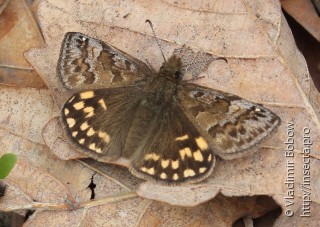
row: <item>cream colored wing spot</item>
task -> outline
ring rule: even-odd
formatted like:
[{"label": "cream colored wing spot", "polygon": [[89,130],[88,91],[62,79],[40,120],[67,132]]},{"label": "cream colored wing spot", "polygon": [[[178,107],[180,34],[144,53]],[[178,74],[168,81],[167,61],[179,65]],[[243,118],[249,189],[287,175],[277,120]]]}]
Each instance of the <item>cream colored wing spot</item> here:
[{"label": "cream colored wing spot", "polygon": [[89,126],[87,122],[85,122],[81,124],[80,128],[83,132],[84,131],[89,128]]},{"label": "cream colored wing spot", "polygon": [[202,162],[204,159],[202,154],[200,150],[197,150],[197,151],[193,153],[193,156],[196,161]]},{"label": "cream colored wing spot", "polygon": [[160,174],[160,178],[163,179],[167,179],[167,174],[163,172],[163,173]]},{"label": "cream colored wing spot", "polygon": [[155,174],[155,169],[153,167],[147,170],[147,172],[148,174],[153,175]]},{"label": "cream colored wing spot", "polygon": [[188,139],[189,137],[186,133],[185,135],[178,137],[175,138],[176,141],[183,141]]},{"label": "cream colored wing spot", "polygon": [[69,109],[65,108],[64,110],[64,114],[65,116],[69,114],[70,110],[69,112]]},{"label": "cream colored wing spot", "polygon": [[102,131],[99,131],[98,136],[103,139],[106,143],[109,143],[110,141],[110,136],[106,133]]},{"label": "cream colored wing spot", "polygon": [[85,140],[84,138],[83,138],[79,140],[79,144],[84,144]]},{"label": "cream colored wing spot", "polygon": [[194,170],[190,169],[186,169],[184,172],[184,176],[185,178],[195,176],[195,174]]},{"label": "cream colored wing spot", "polygon": [[177,179],[178,181],[179,177],[177,173],[174,174],[172,179],[176,181]]},{"label": "cream colored wing spot", "polygon": [[160,156],[155,153],[151,153],[146,155],[145,155],[144,159],[147,160],[152,160],[156,161],[159,160]]},{"label": "cream colored wing spot", "polygon": [[70,103],[74,100],[75,96],[73,96],[73,97],[69,99],[68,103]]},{"label": "cream colored wing spot", "polygon": [[93,97],[94,97],[94,92],[92,91],[88,91],[80,93],[80,98],[83,99],[89,99]]},{"label": "cream colored wing spot", "polygon": [[95,151],[96,149],[96,144],[95,143],[91,143],[88,148]]},{"label": "cream colored wing spot", "polygon": [[145,167],[139,168],[142,169],[140,170],[151,175],[154,175],[155,173],[155,171],[154,167],[153,167],[149,169]]},{"label": "cream colored wing spot", "polygon": [[101,153],[102,152],[101,148],[96,148],[96,150],[94,150],[98,153]]},{"label": "cream colored wing spot", "polygon": [[75,124],[75,119],[71,118],[67,118],[66,120],[69,127],[70,128],[72,128]]},{"label": "cream colored wing spot", "polygon": [[96,133],[96,131],[92,128],[91,128],[87,131],[86,135],[90,137]]},{"label": "cream colored wing spot", "polygon": [[73,131],[72,133],[72,137],[76,137],[78,133],[78,131]]},{"label": "cream colored wing spot", "polygon": [[104,110],[107,110],[107,107],[104,100],[102,99],[101,99],[97,102],[100,104]]},{"label": "cream colored wing spot", "polygon": [[87,114],[85,118],[88,118],[93,116],[94,114],[94,108],[92,107],[87,107],[83,109],[84,113],[88,113]]},{"label": "cream colored wing spot", "polygon": [[76,103],[72,106],[77,110],[80,110],[84,108],[84,102],[82,101]]},{"label": "cream colored wing spot", "polygon": [[196,142],[198,146],[201,150],[206,150],[208,149],[208,145],[204,138],[203,137],[199,137],[195,139]]},{"label": "cream colored wing spot", "polygon": [[161,160],[161,167],[164,169],[168,167],[169,165],[170,160]]},{"label": "cream colored wing spot", "polygon": [[185,147],[187,148],[184,148],[180,150],[179,151],[180,156],[183,161],[185,158],[185,156],[190,157],[192,157],[192,153],[190,148],[189,147]]},{"label": "cream colored wing spot", "polygon": [[171,164],[171,168],[174,169],[178,169],[179,167],[179,160],[173,161],[172,159]]},{"label": "cream colored wing spot", "polygon": [[209,154],[208,159],[209,162],[211,162],[212,158],[212,156],[213,155]]},{"label": "cream colored wing spot", "polygon": [[206,167],[202,167],[199,169],[199,173],[203,173],[208,169]]}]

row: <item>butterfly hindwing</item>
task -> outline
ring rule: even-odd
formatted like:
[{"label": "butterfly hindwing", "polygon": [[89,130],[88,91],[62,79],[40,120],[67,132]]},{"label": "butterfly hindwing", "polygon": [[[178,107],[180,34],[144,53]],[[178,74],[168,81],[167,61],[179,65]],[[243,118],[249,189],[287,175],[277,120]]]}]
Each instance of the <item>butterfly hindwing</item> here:
[{"label": "butterfly hindwing", "polygon": [[205,178],[210,175],[213,169],[215,161],[215,157],[209,147],[206,140],[200,135],[198,131],[179,108],[174,104],[170,104],[160,109],[154,118],[149,129],[145,141],[142,141],[141,145],[131,157],[131,172],[137,176],[146,179],[155,181],[166,184],[173,184],[175,185],[187,182],[197,182]]},{"label": "butterfly hindwing", "polygon": [[61,119],[68,136],[71,141],[82,148],[89,156],[93,155],[93,157],[100,156],[106,156],[109,160],[113,161],[122,156],[123,151],[126,138],[129,128],[134,118],[133,113],[137,110],[142,93],[140,89],[136,87],[127,87],[125,88],[116,88],[92,90],[85,91],[72,95],[66,102],[62,108],[61,115]]},{"label": "butterfly hindwing", "polygon": [[277,128],[281,121],[279,117],[268,109],[256,104],[250,102],[234,95],[193,84],[185,84],[179,93],[180,105],[182,109],[186,114],[190,120],[207,140],[214,153],[225,159],[231,159],[244,156],[246,152],[250,151],[249,149],[262,141],[270,135]]},{"label": "butterfly hindwing", "polygon": [[143,81],[145,78],[153,73],[146,64],[132,56],[121,51],[101,41],[77,32],[70,32],[66,34],[62,44],[60,56],[57,69],[58,70],[58,74],[66,88],[79,90],[114,87],[120,87],[134,84],[136,82]]}]

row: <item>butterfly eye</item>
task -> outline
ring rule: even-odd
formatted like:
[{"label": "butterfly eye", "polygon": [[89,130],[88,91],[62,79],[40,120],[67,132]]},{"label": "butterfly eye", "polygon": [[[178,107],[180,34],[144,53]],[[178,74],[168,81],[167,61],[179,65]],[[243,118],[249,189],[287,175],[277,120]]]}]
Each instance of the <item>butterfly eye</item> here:
[{"label": "butterfly eye", "polygon": [[182,75],[180,71],[177,71],[173,74],[175,75],[175,79],[181,79],[181,75]]}]

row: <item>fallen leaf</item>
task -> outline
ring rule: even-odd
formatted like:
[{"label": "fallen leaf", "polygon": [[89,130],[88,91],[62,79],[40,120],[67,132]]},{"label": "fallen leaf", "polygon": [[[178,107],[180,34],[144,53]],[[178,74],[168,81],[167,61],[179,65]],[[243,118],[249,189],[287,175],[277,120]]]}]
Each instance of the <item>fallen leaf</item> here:
[{"label": "fallen leaf", "polygon": [[[228,226],[239,218],[255,212],[249,202],[245,202],[249,207],[243,210],[236,209],[240,196],[265,195],[273,196],[284,211],[289,208],[286,205],[288,169],[287,162],[291,160],[294,164],[294,200],[298,206],[304,195],[300,185],[303,181],[303,145],[304,127],[311,130],[312,149],[310,153],[310,197],[317,208],[319,201],[319,178],[318,180],[319,152],[319,107],[320,98],[309,76],[305,61],[295,45],[289,29],[281,13],[280,4],[269,1],[259,2],[244,1],[228,4],[224,1],[204,2],[197,4],[190,4],[186,1],[155,1],[152,7],[145,1],[139,1],[120,3],[97,1],[89,4],[84,2],[43,1],[40,5],[38,14],[47,46],[41,48],[33,49],[26,54],[28,60],[42,77],[54,96],[57,106],[54,105],[48,93],[43,90],[36,92],[32,89],[6,90],[7,94],[0,97],[8,107],[1,115],[1,144],[6,150],[19,154],[33,166],[40,169],[66,187],[75,200],[69,206],[80,209],[51,211],[48,206],[36,211],[25,225],[43,225],[48,219],[58,225],[84,225],[133,226],[177,224],[187,226]],[[177,187],[161,186],[135,179],[127,170],[101,163],[98,167],[91,162],[64,161],[55,157],[53,153],[65,159],[75,158],[77,154],[69,152],[70,146],[65,142],[57,120],[52,118],[58,116],[58,109],[70,94],[63,86],[56,74],[56,68],[61,42],[66,32],[73,31],[81,32],[102,40],[142,60],[147,59],[153,67],[158,68],[162,62],[160,53],[150,30],[145,23],[146,18],[152,21],[164,52],[167,57],[178,47],[184,45],[213,55],[227,57],[228,64],[219,61],[213,62],[207,71],[202,74],[206,77],[195,81],[203,85],[235,94],[254,102],[262,103],[280,116],[283,122],[278,132],[261,145],[258,152],[249,157],[228,161],[218,159],[212,176],[199,184]],[[288,137],[289,122],[294,123],[294,157],[285,157],[286,141]],[[95,200],[91,201],[92,192],[88,187],[92,177],[96,185]],[[225,205],[232,210],[227,220],[223,220],[224,210],[219,208]],[[196,206],[187,208],[179,207],[152,201],[147,199],[158,200],[182,206]],[[218,195],[233,196],[234,201],[226,205],[227,198]],[[55,152],[49,151],[41,138],[42,128],[46,144]],[[37,100],[37,105],[31,105],[25,100]],[[15,184],[8,182],[9,187],[16,188]],[[207,217],[218,217],[219,222]],[[38,209],[34,205],[31,200],[31,208]],[[61,204],[58,198],[54,204]],[[106,165],[105,169],[100,169],[101,165]],[[20,204],[30,204],[28,200]],[[34,120],[36,115],[41,120]],[[30,193],[29,198],[36,197]],[[24,187],[18,185],[18,190]],[[17,96],[17,103],[13,102]]]},{"label": "fallen leaf", "polygon": [[32,17],[24,1],[14,0],[10,0],[7,6],[3,11],[0,16],[0,66],[5,67],[23,69],[32,69],[30,65],[26,61],[23,56],[23,52],[33,47],[43,44],[42,38],[37,26]]},{"label": "fallen leaf", "polygon": [[0,14],[1,14],[8,4],[9,0],[1,0],[0,3]]},{"label": "fallen leaf", "polygon": [[42,89],[46,88],[46,86],[43,81],[40,77],[34,70],[30,70],[14,68],[0,67],[0,84],[5,86],[16,87],[29,87]]},{"label": "fallen leaf", "polygon": [[312,1],[297,0],[293,1],[281,0],[282,7],[283,7],[285,11],[289,14],[308,31],[316,40],[320,41],[320,19],[315,6],[316,3],[313,4]]}]

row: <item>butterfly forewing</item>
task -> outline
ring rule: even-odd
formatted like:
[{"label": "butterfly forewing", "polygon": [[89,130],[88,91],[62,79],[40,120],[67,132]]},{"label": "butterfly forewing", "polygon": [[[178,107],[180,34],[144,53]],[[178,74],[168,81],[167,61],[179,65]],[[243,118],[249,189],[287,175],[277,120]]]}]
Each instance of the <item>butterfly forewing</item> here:
[{"label": "butterfly forewing", "polygon": [[132,56],[121,51],[99,40],[92,38],[81,33],[71,32],[65,35],[62,45],[59,62],[58,63],[58,73],[65,87],[69,89],[91,89],[98,88],[119,87],[144,80],[146,76],[154,73],[148,67],[147,65]]},{"label": "butterfly forewing", "polygon": [[92,90],[85,91],[72,95],[62,108],[61,117],[63,124],[71,141],[86,151],[88,155],[93,154],[93,156],[100,155],[108,156],[110,161],[114,161],[122,156],[125,142],[129,128],[134,118],[134,114],[138,106],[142,94],[141,90],[136,87],[129,87],[125,88],[116,88]]},{"label": "butterfly forewing", "polygon": [[269,110],[259,105],[252,103],[234,95],[192,84],[185,84],[179,93],[181,107],[188,117],[207,140],[214,153],[225,159],[231,159],[241,157],[249,149],[262,141],[277,128],[281,121],[279,117]]}]

